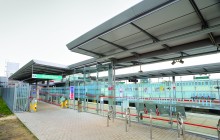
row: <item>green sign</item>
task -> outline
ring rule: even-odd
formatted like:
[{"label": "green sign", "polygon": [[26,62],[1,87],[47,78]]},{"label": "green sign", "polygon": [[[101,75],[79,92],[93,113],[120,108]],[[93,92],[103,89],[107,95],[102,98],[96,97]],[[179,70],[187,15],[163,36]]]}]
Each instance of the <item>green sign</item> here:
[{"label": "green sign", "polygon": [[209,79],[209,76],[205,76],[195,77],[194,75],[193,79],[199,79],[197,80],[204,79]]},{"label": "green sign", "polygon": [[60,80],[62,79],[62,76],[60,75],[52,75],[38,74],[32,74],[32,78],[41,79],[47,79]]}]

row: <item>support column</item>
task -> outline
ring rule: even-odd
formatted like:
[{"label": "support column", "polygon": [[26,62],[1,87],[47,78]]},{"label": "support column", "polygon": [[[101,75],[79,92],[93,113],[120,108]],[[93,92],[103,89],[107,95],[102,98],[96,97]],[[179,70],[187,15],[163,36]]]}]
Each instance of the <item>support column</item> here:
[{"label": "support column", "polygon": [[111,63],[110,65],[109,63],[108,70],[108,96],[109,96],[108,100],[109,110],[111,105],[112,107],[113,105],[113,87],[114,89],[113,84],[113,63]]},{"label": "support column", "polygon": [[139,96],[139,92],[137,84],[137,82],[133,82],[135,83],[134,89],[133,89],[135,93],[136,102],[136,106],[137,110],[136,109],[137,113],[137,121],[140,122],[140,108],[139,104],[140,104]]},{"label": "support column", "polygon": [[83,82],[84,80],[83,84],[84,88],[84,94],[83,92],[84,96],[84,97],[85,98],[80,100],[84,100],[83,105],[83,110],[86,111],[86,72],[85,68],[87,67],[84,67],[83,78],[84,78]]},{"label": "support column", "polygon": [[48,101],[49,99],[49,94],[48,96],[49,92],[49,80],[47,80],[47,93],[45,97],[45,100]]},{"label": "support column", "polygon": [[176,87],[175,76],[172,76],[172,81],[173,95],[173,99],[176,100]]},{"label": "support column", "polygon": [[97,83],[96,88],[96,102],[97,100],[96,105],[96,110],[98,115],[99,111],[99,94],[100,96],[99,87],[99,66],[97,63],[96,67],[97,71],[96,80],[96,85]]}]

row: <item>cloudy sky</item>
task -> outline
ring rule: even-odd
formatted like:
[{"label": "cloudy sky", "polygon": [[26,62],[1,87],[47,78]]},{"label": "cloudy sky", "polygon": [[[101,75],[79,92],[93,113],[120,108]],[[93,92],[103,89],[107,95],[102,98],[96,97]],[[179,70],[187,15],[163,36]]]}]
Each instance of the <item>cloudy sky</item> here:
[{"label": "cloudy sky", "polygon": [[33,59],[36,59],[51,62],[69,65],[89,58],[89,57],[71,52],[67,49],[66,44],[100,24],[116,15],[141,1],[142,0],[0,0],[0,76],[4,74],[6,61],[16,62],[20,63],[20,67]]}]

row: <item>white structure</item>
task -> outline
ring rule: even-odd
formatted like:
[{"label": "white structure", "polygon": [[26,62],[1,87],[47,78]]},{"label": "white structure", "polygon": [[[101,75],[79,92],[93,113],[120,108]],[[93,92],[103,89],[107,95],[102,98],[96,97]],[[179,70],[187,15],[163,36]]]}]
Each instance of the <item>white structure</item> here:
[{"label": "white structure", "polygon": [[6,65],[6,77],[9,77],[16,72],[19,68],[19,63],[9,62],[7,62]]}]

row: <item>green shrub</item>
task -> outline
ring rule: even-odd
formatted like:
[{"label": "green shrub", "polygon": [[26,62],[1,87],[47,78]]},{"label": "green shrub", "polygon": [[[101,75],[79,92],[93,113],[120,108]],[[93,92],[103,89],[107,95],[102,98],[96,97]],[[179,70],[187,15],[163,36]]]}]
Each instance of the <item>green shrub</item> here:
[{"label": "green shrub", "polygon": [[7,105],[2,98],[1,96],[0,99],[0,117],[5,116],[11,115],[12,113],[8,107]]}]

